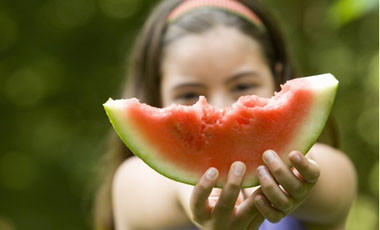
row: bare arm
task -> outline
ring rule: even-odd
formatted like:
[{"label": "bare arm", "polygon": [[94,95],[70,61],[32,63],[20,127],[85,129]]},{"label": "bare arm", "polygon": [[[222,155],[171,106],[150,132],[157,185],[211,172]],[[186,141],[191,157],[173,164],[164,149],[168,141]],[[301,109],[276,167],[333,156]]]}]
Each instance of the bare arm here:
[{"label": "bare arm", "polygon": [[[260,179],[261,186],[258,190],[250,189],[246,192],[251,193],[249,199],[253,200],[258,194],[266,202],[261,209],[257,206],[263,216],[274,222],[278,221],[285,215],[290,212],[285,210],[292,210],[291,214],[304,223],[309,230],[316,229],[344,229],[345,222],[353,200],[356,194],[356,176],[355,171],[349,159],[342,153],[335,149],[322,144],[316,144],[306,156],[317,163],[309,162],[303,155],[301,161],[295,164],[295,166],[306,181],[302,182],[304,186],[296,186],[298,179],[290,177],[290,172],[286,165],[277,161],[267,162],[266,167],[270,170],[272,175],[265,177],[270,179]],[[184,186],[181,192],[179,192],[181,201],[188,215],[197,222],[198,218],[194,218],[197,208],[190,209],[189,196],[197,197],[198,192],[191,192],[189,187]],[[200,197],[208,197],[210,190],[207,180],[201,180],[198,186],[204,191]],[[273,188],[279,186],[275,183],[268,183],[274,181],[273,176],[289,193],[291,197],[285,198],[286,195]],[[201,203],[204,203],[204,199],[200,198]]]},{"label": "bare arm", "polygon": [[348,157],[341,152],[333,148],[323,144],[316,144],[310,151],[306,157],[313,160],[320,166],[320,177],[309,197],[291,214],[305,223],[309,229],[330,229],[344,229],[345,222],[352,203],[356,196],[356,185],[357,181],[355,169]]},{"label": "bare arm", "polygon": [[175,191],[175,187],[178,183],[167,178],[157,173],[139,159],[135,157],[131,157],[121,164],[115,175],[113,182],[113,208],[115,224],[117,230],[174,228],[188,224],[189,220],[176,201]]},{"label": "bare arm", "polygon": [[[193,214],[196,210],[191,210],[189,201],[192,194],[208,194],[208,192],[200,193],[194,191],[192,186],[184,185],[168,179],[155,172],[137,158],[131,158],[122,164],[115,176],[113,190],[113,208],[117,230],[140,229],[140,228],[149,229],[153,229],[178,226],[189,224],[188,216],[192,219],[194,218]],[[319,179],[309,196],[303,203],[292,212],[292,215],[304,222],[308,229],[344,229],[344,224],[352,202],[356,194],[356,176],[355,171],[351,163],[346,156],[334,149],[321,144],[316,144],[309,153],[307,157],[317,162],[321,170],[321,174]],[[207,188],[212,188],[212,183],[199,183],[197,191],[202,191]],[[253,199],[248,199],[246,203],[245,207],[251,207]],[[255,209],[249,208],[249,212],[256,212]],[[181,208],[181,205],[185,209],[185,213]],[[199,197],[194,200],[202,200]],[[251,198],[256,197],[253,194]]]}]

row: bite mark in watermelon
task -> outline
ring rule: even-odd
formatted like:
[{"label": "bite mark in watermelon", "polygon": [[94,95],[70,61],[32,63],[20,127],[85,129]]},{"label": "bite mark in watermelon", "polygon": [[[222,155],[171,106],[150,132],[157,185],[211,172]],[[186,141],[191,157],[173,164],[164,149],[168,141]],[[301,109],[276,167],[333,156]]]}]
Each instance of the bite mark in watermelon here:
[{"label": "bite mark in watermelon", "polygon": [[332,107],[339,82],[330,74],[314,76],[294,79],[281,86],[281,91],[270,98],[263,98],[253,95],[240,97],[231,107],[220,109],[208,104],[205,98],[201,96],[196,104],[191,106],[177,105],[173,104],[165,108],[157,108],[141,103],[136,99],[113,100],[109,99],[104,105],[107,114],[117,133],[130,150],[156,171],[174,180],[194,185],[209,167],[215,167],[220,172],[216,187],[222,187],[225,183],[230,166],[235,161],[243,161],[247,167],[242,187],[248,187],[257,185],[256,168],[263,164],[262,155],[265,150],[273,149],[289,166],[288,153],[293,150],[306,154],[318,138],[324,127]]}]

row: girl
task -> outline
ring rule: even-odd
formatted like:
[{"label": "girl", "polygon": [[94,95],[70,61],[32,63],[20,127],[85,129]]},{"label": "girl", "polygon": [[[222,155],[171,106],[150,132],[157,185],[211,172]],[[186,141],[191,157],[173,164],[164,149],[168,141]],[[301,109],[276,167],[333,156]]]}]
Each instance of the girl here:
[{"label": "girl", "polygon": [[[227,182],[223,189],[212,189],[219,172],[214,168],[208,169],[195,187],[179,183],[165,178],[148,167],[138,158],[131,156],[130,152],[115,136],[110,152],[111,160],[108,164],[108,176],[98,194],[95,220],[97,229],[133,230],[138,229],[197,229],[217,230],[280,229],[344,229],[345,221],[356,192],[356,177],[354,169],[348,158],[336,149],[320,143],[314,145],[305,157],[299,152],[290,152],[289,157],[293,165],[292,170],[287,167],[273,150],[268,150],[263,155],[264,165],[257,169],[260,186],[248,189],[241,189],[240,185],[244,176],[246,166],[241,162],[232,163]],[[139,37],[132,57],[128,82],[124,97],[137,97],[143,102],[158,107],[164,107],[174,103],[190,105],[196,102],[200,95],[206,96],[209,103],[219,107],[229,106],[242,95],[255,94],[264,97],[271,97],[281,84],[292,77],[294,73],[281,37],[273,23],[257,2],[248,0],[165,0],[157,6],[145,24]],[[240,205],[234,205],[239,197],[244,200]],[[331,140],[334,135],[326,136]]]}]

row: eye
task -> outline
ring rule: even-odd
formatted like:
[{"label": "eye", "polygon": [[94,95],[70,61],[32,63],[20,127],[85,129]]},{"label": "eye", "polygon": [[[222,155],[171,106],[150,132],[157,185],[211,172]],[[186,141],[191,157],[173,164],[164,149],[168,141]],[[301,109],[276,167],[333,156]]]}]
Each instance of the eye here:
[{"label": "eye", "polygon": [[201,94],[195,91],[187,91],[189,92],[184,92],[179,94],[175,96],[174,101],[175,103],[185,105],[191,105],[197,102],[198,99]]},{"label": "eye", "polygon": [[234,99],[235,100],[236,100],[241,96],[252,94],[256,94],[257,91],[259,86],[258,84],[251,82],[239,82],[241,83],[237,83],[232,87],[231,92]]},{"label": "eye", "polygon": [[198,98],[200,95],[198,93],[194,92],[188,92],[181,94],[176,97],[176,99],[185,100],[198,99]]},{"label": "eye", "polygon": [[233,89],[234,92],[239,92],[246,91],[252,89],[256,87],[256,85],[251,83],[240,83],[236,85]]}]

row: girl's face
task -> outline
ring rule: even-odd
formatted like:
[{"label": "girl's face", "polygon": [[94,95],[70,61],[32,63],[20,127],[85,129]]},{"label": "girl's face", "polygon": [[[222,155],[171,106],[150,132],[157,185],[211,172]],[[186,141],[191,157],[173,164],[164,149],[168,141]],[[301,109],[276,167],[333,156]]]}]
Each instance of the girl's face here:
[{"label": "girl's face", "polygon": [[254,94],[263,97],[270,97],[274,94],[275,88],[274,80],[270,69],[264,56],[260,46],[257,42],[233,28],[223,26],[219,26],[205,33],[198,35],[189,35],[175,41],[165,49],[162,67],[161,97],[164,108],[172,103],[190,105],[195,103],[200,95],[204,95],[207,99],[209,103],[220,108],[231,105],[242,95]]}]

